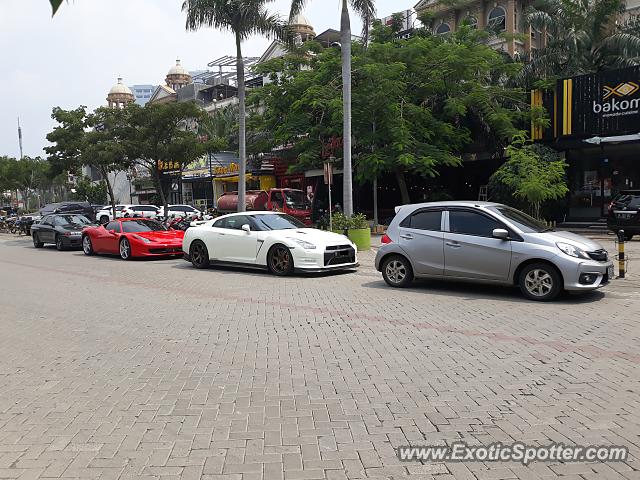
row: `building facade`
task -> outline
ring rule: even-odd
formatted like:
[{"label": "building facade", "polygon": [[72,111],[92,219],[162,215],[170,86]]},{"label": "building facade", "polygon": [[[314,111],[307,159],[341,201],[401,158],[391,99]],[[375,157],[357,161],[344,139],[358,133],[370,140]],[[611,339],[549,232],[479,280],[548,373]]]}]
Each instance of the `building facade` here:
[{"label": "building facade", "polygon": [[553,89],[542,91],[533,91],[531,97],[532,105],[543,105],[550,114],[551,124],[547,129],[532,128],[531,137],[564,153],[569,167],[568,177],[570,189],[566,207],[567,218],[574,220],[582,219],[593,220],[605,215],[609,203],[620,190],[640,188],[640,168],[637,161],[640,151],[640,67],[631,67],[559,80]]},{"label": "building facade", "polygon": [[155,90],[157,86],[148,84],[141,85],[134,85],[129,87],[134,95],[136,104],[143,106],[149,101]]}]

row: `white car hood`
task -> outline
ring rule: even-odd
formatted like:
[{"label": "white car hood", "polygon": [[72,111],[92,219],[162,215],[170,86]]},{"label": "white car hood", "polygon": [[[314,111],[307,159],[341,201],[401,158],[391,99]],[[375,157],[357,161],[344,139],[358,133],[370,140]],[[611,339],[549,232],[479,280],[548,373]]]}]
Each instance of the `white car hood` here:
[{"label": "white car hood", "polygon": [[300,228],[302,229],[280,230],[276,233],[282,237],[292,239],[300,239],[312,243],[317,246],[320,247],[335,245],[352,245],[352,243],[346,236],[332,232],[309,228]]}]

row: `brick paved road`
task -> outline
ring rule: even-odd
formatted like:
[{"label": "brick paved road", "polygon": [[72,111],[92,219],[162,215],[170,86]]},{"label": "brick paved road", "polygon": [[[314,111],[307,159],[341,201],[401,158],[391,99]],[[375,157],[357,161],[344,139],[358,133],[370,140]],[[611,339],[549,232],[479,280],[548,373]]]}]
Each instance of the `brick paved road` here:
[{"label": "brick paved road", "polygon": [[357,273],[282,279],[260,273],[231,270],[197,271],[181,260],[123,262],[114,258],[85,258],[82,253],[32,249],[28,240],[0,237],[0,478],[115,478],[247,480],[379,479],[587,479],[640,478],[638,462],[599,464],[435,464],[399,463],[393,448],[407,444],[441,444],[459,439],[475,444],[522,441],[540,445],[553,441],[569,444],[620,444],[629,446],[636,459],[640,453],[640,366],[639,288],[632,278],[624,287],[548,304],[530,304],[509,290],[428,282],[403,291],[387,289],[371,266],[373,254],[362,254],[363,267]]}]

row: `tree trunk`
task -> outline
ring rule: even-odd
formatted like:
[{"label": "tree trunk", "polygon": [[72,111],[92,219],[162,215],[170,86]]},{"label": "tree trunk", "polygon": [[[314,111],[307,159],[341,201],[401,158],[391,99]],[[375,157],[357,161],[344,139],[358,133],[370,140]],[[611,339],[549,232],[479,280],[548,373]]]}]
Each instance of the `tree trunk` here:
[{"label": "tree trunk", "polygon": [[107,187],[109,197],[112,209],[113,217],[115,220],[116,216],[116,201],[112,186],[110,181],[108,177],[108,171],[101,167],[99,169]]},{"label": "tree trunk", "polygon": [[343,211],[345,216],[350,217],[353,215],[352,158],[351,159],[352,144],[351,125],[352,127],[351,108],[351,95],[352,86],[351,63],[351,31],[349,14],[347,0],[342,0],[341,25],[342,68],[343,86],[343,107],[344,113],[343,128]]},{"label": "tree trunk", "polygon": [[245,103],[246,101],[245,82],[244,75],[245,69],[241,46],[241,39],[239,33],[236,33],[237,61],[237,80],[239,107],[239,158],[240,166],[238,188],[238,201],[237,212],[244,212],[246,209],[246,107]]},{"label": "tree trunk", "polygon": [[400,191],[403,204],[407,204],[411,202],[409,192],[408,190],[404,173],[399,167],[394,168],[394,172]]},{"label": "tree trunk", "polygon": [[169,220],[169,216],[168,201],[163,189],[159,171],[158,167],[158,163],[159,162],[155,161],[156,167],[153,173],[153,177],[156,190],[160,196],[161,202],[163,206],[164,211],[165,223],[168,227]]}]

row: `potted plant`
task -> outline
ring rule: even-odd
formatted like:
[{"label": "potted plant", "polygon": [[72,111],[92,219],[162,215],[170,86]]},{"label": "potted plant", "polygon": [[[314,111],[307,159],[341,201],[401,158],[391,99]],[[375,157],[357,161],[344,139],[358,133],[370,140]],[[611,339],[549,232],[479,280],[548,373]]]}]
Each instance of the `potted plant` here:
[{"label": "potted plant", "polygon": [[365,215],[361,213],[353,215],[349,220],[348,218],[347,233],[348,238],[357,246],[359,251],[370,250],[371,246],[371,231],[369,223]]}]

